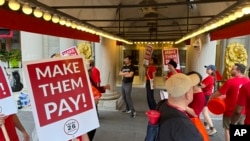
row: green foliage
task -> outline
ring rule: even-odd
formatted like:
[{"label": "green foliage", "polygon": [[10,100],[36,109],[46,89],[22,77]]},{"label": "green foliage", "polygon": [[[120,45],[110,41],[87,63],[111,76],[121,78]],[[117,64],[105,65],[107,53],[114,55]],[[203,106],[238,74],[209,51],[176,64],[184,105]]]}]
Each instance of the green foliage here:
[{"label": "green foliage", "polygon": [[13,60],[17,61],[21,61],[22,57],[21,56],[21,50],[19,49],[12,49],[11,51],[1,50],[0,51],[0,60],[4,62],[13,61]]},{"label": "green foliage", "polygon": [[[9,51],[4,50],[0,50],[0,60],[4,62],[8,62],[8,65],[10,62],[11,67],[14,68],[18,68],[19,66],[19,60],[20,62],[22,58],[21,55],[21,50],[19,49],[12,49],[12,50],[8,52]],[[9,68],[9,65],[8,66]]]}]

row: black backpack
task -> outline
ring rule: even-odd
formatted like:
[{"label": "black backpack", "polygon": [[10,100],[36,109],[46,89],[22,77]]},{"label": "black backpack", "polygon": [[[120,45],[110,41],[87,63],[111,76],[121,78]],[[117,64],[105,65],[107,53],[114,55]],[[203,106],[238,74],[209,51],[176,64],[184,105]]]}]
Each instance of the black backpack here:
[{"label": "black backpack", "polygon": [[12,79],[10,83],[11,83],[11,86],[12,92],[17,92],[22,90],[23,86],[23,84],[22,84],[20,79],[21,79],[20,75],[18,71],[13,71],[12,74]]}]

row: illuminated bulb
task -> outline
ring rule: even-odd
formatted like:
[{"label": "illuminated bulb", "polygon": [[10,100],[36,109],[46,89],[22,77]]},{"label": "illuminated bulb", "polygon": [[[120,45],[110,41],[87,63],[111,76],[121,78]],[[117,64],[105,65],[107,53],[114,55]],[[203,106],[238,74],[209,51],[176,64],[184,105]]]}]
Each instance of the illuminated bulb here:
[{"label": "illuminated bulb", "polygon": [[73,22],[72,21],[71,28],[75,29],[77,25],[75,24],[77,23]]},{"label": "illuminated bulb", "polygon": [[232,15],[229,15],[229,19],[232,21],[236,19],[237,18],[234,14],[230,14]]},{"label": "illuminated bulb", "polygon": [[242,10],[242,13],[245,14],[250,14],[250,6],[246,6],[248,7],[244,7]]},{"label": "illuminated bulb", "polygon": [[82,31],[86,31],[87,28],[83,26],[81,28]]},{"label": "illuminated bulb", "polygon": [[43,14],[43,19],[46,21],[50,21],[52,17],[51,18],[51,14],[47,11]]},{"label": "illuminated bulb", "polygon": [[68,27],[70,27],[72,23],[71,22],[70,20],[67,20],[66,25]]},{"label": "illuminated bulb", "polygon": [[11,10],[15,11],[19,10],[21,6],[19,2],[15,0],[10,0],[8,4],[8,5]]},{"label": "illuminated bulb", "polygon": [[66,23],[65,19],[63,18],[62,17],[59,21],[60,26],[61,25],[65,25]]},{"label": "illuminated bulb", "polygon": [[77,25],[76,29],[78,30],[82,30],[80,29],[82,28],[80,24],[78,25]]},{"label": "illuminated bulb", "polygon": [[217,23],[215,23],[211,25],[211,28],[214,29],[218,27]]},{"label": "illuminated bulb", "polygon": [[235,14],[235,16],[239,18],[243,16],[244,15],[242,11],[238,10],[240,11],[236,11]]},{"label": "illuminated bulb", "polygon": [[58,16],[59,15],[54,14],[52,17],[52,22],[54,23],[58,23],[60,20]]},{"label": "illuminated bulb", "polygon": [[228,17],[224,17],[226,18],[223,18],[224,23],[226,23],[230,22],[230,19]]},{"label": "illuminated bulb", "polygon": [[6,0],[0,0],[0,6],[3,5],[4,5],[5,1]]},{"label": "illuminated bulb", "polygon": [[222,20],[224,19],[220,20],[219,20],[217,24],[219,25],[217,26],[221,26],[225,24],[226,23]]},{"label": "illuminated bulb", "polygon": [[34,16],[38,18],[41,18],[43,14],[43,13],[39,7],[37,7],[33,12]]},{"label": "illuminated bulb", "polygon": [[30,4],[26,3],[22,6],[22,10],[24,14],[29,15],[31,14],[33,10],[29,5]]}]

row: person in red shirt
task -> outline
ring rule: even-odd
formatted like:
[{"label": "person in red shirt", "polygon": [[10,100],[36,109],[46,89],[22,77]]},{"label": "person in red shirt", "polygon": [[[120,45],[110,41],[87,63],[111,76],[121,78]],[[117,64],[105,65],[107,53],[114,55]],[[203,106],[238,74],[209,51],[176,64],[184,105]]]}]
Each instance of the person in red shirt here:
[{"label": "person in red shirt", "polygon": [[[249,82],[249,80],[248,78],[244,76],[245,69],[246,67],[242,64],[237,63],[232,67],[231,72],[231,74],[232,78],[228,79],[218,91],[213,94],[210,98],[210,99],[223,95],[225,96],[225,103],[226,107],[224,112],[223,115],[223,127],[225,130],[225,139],[226,141],[230,141],[229,131],[229,127],[231,122],[231,118],[233,115],[234,110],[236,106],[239,91],[242,85],[248,82]],[[237,123],[238,124],[244,124],[244,116],[242,116]]]},{"label": "person in red shirt", "polygon": [[[250,125],[250,82],[248,82],[244,84],[240,89],[237,102],[237,105],[234,111],[233,115],[231,119],[231,124],[233,124],[237,123],[237,122],[240,118],[243,112],[244,113],[245,111],[246,118],[245,116],[244,124],[246,125]],[[248,74],[249,79],[250,77],[250,69],[249,67]]]},{"label": "person in red shirt", "polygon": [[168,63],[168,67],[169,71],[167,77],[164,79],[167,79],[172,76],[172,75],[177,73],[181,73],[181,70],[175,68],[177,68],[177,64],[172,58]]},{"label": "person in red shirt", "polygon": [[100,87],[101,80],[100,77],[100,73],[99,69],[95,67],[95,63],[94,60],[89,60],[89,65],[91,70],[90,73],[90,77],[93,81],[95,86],[96,85],[98,87]]},{"label": "person in red shirt", "polygon": [[204,124],[207,129],[209,129],[208,131],[208,135],[212,135],[216,133],[217,131],[214,127],[213,123],[211,119],[207,105],[209,99],[213,92],[214,87],[215,85],[216,77],[215,71],[216,73],[216,67],[213,65],[207,65],[209,66],[204,66],[206,69],[207,77],[202,81],[201,86],[205,96],[205,105],[202,111],[202,112],[204,119]]},{"label": "person in red shirt", "polygon": [[237,101],[237,105],[234,112],[232,117],[231,120],[231,124],[233,124],[237,123],[237,122],[240,118],[243,112],[244,112],[244,107],[245,109],[245,114],[246,116],[244,122],[245,125],[250,125],[250,82],[249,82],[245,84],[241,87],[241,88],[239,92],[238,100]]},{"label": "person in red shirt", "polygon": [[203,108],[204,108],[205,102],[205,97],[201,87],[202,76],[197,72],[193,71],[190,72],[186,74],[189,76],[190,75],[197,75],[199,79],[199,83],[197,85],[193,86],[193,101],[189,104],[187,109],[186,110],[190,118],[197,117],[199,118],[200,114],[201,113]]},{"label": "person in red shirt", "polygon": [[[7,116],[3,115],[5,114],[0,114],[0,128],[3,125],[5,125],[6,130],[9,138],[10,140],[11,141],[19,141],[19,138],[16,132],[16,128],[22,133],[23,139],[22,141],[30,141],[30,138],[24,127],[22,125],[17,115],[15,114],[14,114]],[[5,138],[3,133],[1,129],[0,130],[0,141],[5,141]]]},{"label": "person in red shirt", "polygon": [[147,68],[146,73],[146,85],[147,99],[148,105],[150,110],[155,110],[156,108],[156,102],[154,96],[154,89],[156,85],[155,83],[156,83],[155,77],[156,71],[156,66],[154,65],[156,62],[156,58],[151,58],[149,61],[149,66],[144,66]]}]

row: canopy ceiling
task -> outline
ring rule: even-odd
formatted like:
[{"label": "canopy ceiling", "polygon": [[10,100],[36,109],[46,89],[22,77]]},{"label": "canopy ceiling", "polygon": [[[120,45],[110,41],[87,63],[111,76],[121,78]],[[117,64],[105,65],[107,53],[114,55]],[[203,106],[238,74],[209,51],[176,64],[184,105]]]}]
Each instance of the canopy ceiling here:
[{"label": "canopy ceiling", "polygon": [[72,0],[38,0],[38,1],[62,12],[109,32],[123,37],[126,39],[134,41],[155,40],[172,41],[177,40],[187,33],[203,24],[236,2],[238,0]]}]

